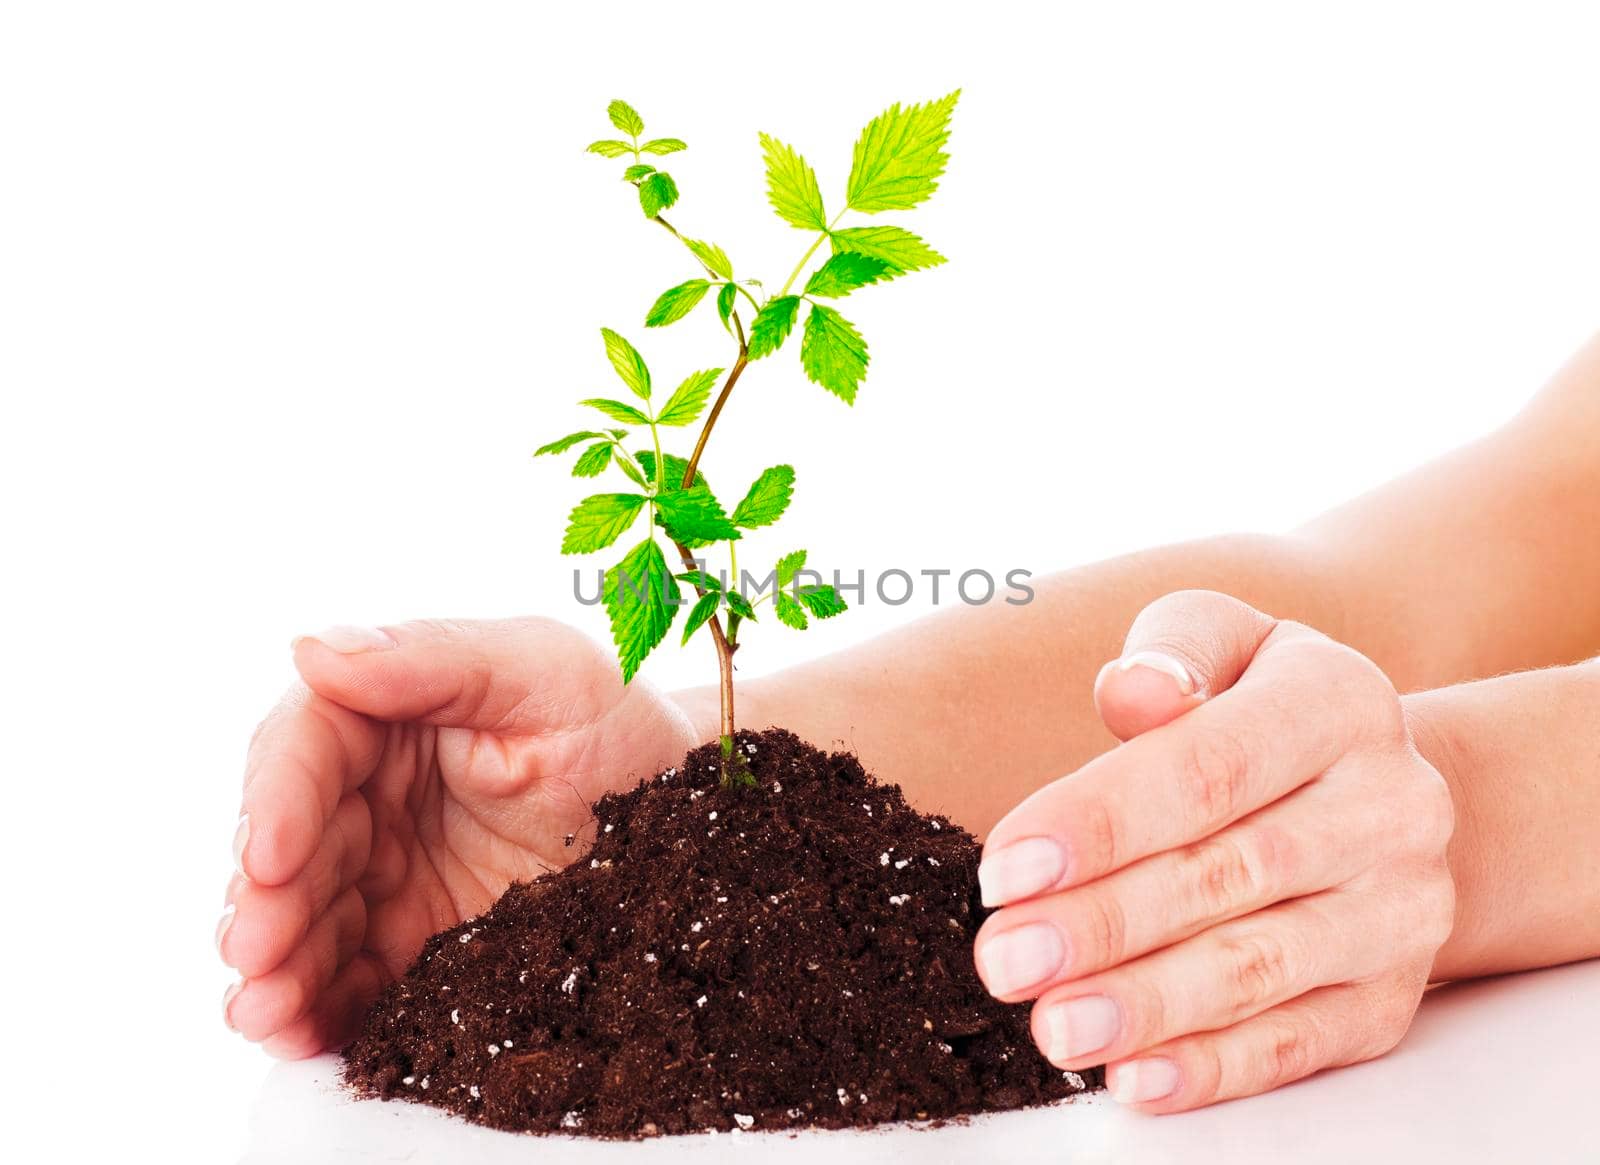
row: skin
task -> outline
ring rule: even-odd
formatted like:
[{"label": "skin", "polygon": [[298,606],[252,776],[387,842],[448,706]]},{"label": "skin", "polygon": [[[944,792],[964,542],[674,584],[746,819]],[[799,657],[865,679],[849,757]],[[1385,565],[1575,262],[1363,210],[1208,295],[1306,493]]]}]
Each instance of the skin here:
[{"label": "skin", "polygon": [[[1112,1094],[1148,1112],[1175,1111],[1264,1090],[1321,1069],[1377,1056],[1400,1040],[1427,982],[1541,965],[1600,954],[1600,664],[1577,665],[1600,647],[1600,337],[1500,432],[1280,538],[1231,536],[1151,551],[1038,580],[1033,604],[956,610],[740,688],[742,724],[780,723],[822,746],[845,741],[879,777],[987,835],[981,881],[994,912],[974,949],[980,974],[1000,998],[1032,1001],[1040,1049],[1065,1068],[1108,1062]],[[544,619],[336,630],[295,643],[302,683],[259,730],[247,767],[242,842],[218,946],[241,977],[224,1002],[227,1022],[280,1056],[301,1056],[338,1044],[381,982],[401,971],[429,933],[482,911],[509,882],[565,863],[593,798],[655,772],[716,731],[714,691],[664,696],[639,679],[624,689],[609,655],[575,631]]]}]

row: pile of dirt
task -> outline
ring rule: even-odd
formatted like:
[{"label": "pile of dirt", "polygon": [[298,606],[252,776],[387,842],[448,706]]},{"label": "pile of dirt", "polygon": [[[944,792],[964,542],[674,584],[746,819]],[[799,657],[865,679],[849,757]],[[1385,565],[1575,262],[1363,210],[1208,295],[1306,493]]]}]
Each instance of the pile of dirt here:
[{"label": "pile of dirt", "polygon": [[862,1126],[893,1120],[934,1120],[1046,1103],[1101,1084],[1101,1073],[1063,1073],[1043,1059],[1029,1040],[1027,1006],[999,1004],[985,992],[973,966],[972,941],[984,916],[974,876],[981,849],[965,829],[909,809],[898,786],[878,784],[850,753],[823,754],[780,729],[738,737],[758,787],[723,789],[715,744],[696,749],[680,767],[596,804],[596,840],[586,859],[531,883],[513,885],[488,913],[431,938],[410,970],[375,1003],[345,1057],[345,1080],[360,1094],[427,1103],[508,1130],[628,1137],[716,1130]]}]

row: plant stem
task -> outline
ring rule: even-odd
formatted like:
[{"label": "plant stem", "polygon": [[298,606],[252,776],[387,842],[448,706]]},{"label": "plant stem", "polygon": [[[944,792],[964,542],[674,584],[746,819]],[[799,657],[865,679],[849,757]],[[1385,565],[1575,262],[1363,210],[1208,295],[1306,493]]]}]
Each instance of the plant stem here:
[{"label": "plant stem", "polygon": [[794,283],[818,249],[823,241],[829,238],[831,231],[845,212],[843,210],[828,224],[828,228],[819,234],[794,268],[778,294],[778,298],[787,295]]}]

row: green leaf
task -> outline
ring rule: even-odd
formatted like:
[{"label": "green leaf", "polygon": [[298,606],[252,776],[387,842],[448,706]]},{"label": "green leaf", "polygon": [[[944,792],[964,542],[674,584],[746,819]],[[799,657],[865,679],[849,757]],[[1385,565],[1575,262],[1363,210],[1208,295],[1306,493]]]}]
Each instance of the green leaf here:
[{"label": "green leaf", "polygon": [[624,181],[635,182],[656,171],[656,166],[640,163],[628,166],[624,173]]},{"label": "green leaf", "polygon": [[657,417],[657,425],[681,426],[690,424],[697,419],[707,402],[712,389],[723,370],[719,367],[693,373],[678,386]]},{"label": "green leaf", "polygon": [[664,155],[684,150],[688,147],[685,142],[679,139],[671,138],[662,138],[649,141],[640,146],[641,151],[655,155]]},{"label": "green leaf", "polygon": [[643,133],[644,124],[640,115],[627,103],[619,99],[610,102],[607,110],[610,121],[619,131],[635,137]]},{"label": "green leaf", "polygon": [[759,136],[764,153],[769,201],[778,215],[795,227],[822,232],[828,228],[824,206],[814,171],[796,151],[775,138],[763,133]]},{"label": "green leaf", "polygon": [[752,322],[748,344],[748,355],[751,360],[759,359],[780,348],[795,324],[800,302],[799,296],[784,296],[772,300],[762,307]]},{"label": "green leaf", "polygon": [[575,462],[572,472],[575,477],[594,477],[603,472],[611,461],[613,446],[610,441],[603,441],[590,446]]},{"label": "green leaf", "polygon": [[808,621],[804,610],[798,602],[786,592],[779,592],[774,599],[774,608],[777,619],[786,625],[799,630],[807,629]]},{"label": "green leaf", "polygon": [[[688,465],[686,459],[670,453],[664,453],[664,487],[666,491],[680,490]],[[640,450],[634,455],[652,483],[656,477],[656,465],[654,452],[648,450]],[[706,479],[704,473],[697,468],[694,485],[704,484]]]},{"label": "green leaf", "polygon": [[652,538],[631,549],[620,563],[606,573],[603,594],[624,681],[630,682],[643,660],[664,638],[677,612],[680,593],[677,583],[668,572],[662,551]]},{"label": "green leaf", "polygon": [[731,611],[739,615],[743,619],[753,622],[757,621],[752,605],[742,594],[735,590],[730,590],[725,593],[725,599]]},{"label": "green leaf", "polygon": [[869,359],[866,343],[852,324],[833,309],[814,304],[806,322],[802,341],[801,358],[808,377],[849,403],[853,403],[859,383],[865,375]]},{"label": "green leaf", "polygon": [[645,327],[659,327],[675,322],[689,313],[705,295],[710,285],[706,279],[692,279],[667,290],[659,296],[649,311],[645,321]]},{"label": "green leaf", "polygon": [[879,281],[886,281],[900,274],[946,263],[946,258],[926,245],[920,237],[897,226],[884,225],[840,229],[833,232],[830,237],[835,254],[854,253],[883,261],[888,266]]},{"label": "green leaf", "polygon": [[685,240],[686,245],[701,263],[717,275],[724,279],[732,279],[733,269],[730,259],[720,246],[697,240]]},{"label": "green leaf", "polygon": [[944,170],[949,156],[942,150],[949,137],[949,121],[960,94],[959,89],[938,100],[903,108],[897,102],[867,125],[854,147],[851,173],[847,187],[847,207],[872,214],[883,210],[912,208],[929,198],[937,188],[937,180]]},{"label": "green leaf", "polygon": [[723,285],[719,291],[716,303],[719,316],[726,330],[730,330],[729,323],[737,292],[736,285],[730,282]]},{"label": "green leaf", "polygon": [[804,565],[808,553],[802,549],[784,556],[777,561],[775,569],[777,586],[781,589],[789,584]]},{"label": "green leaf", "polygon": [[682,638],[682,643],[686,644],[695,631],[707,622],[716,611],[722,597],[720,592],[712,591],[702,596],[690,611]]},{"label": "green leaf", "polygon": [[764,470],[735,509],[731,517],[734,524],[747,530],[775,523],[786,509],[791,499],[795,477],[795,470],[790,465],[777,465]]},{"label": "green leaf", "polygon": [[608,359],[623,382],[640,398],[648,400],[651,394],[651,380],[648,368],[640,354],[624,337],[608,328],[600,328],[605,345]]},{"label": "green leaf", "polygon": [[623,471],[626,476],[641,488],[648,488],[648,484],[631,462],[621,455],[620,449],[615,460],[616,466]]},{"label": "green leaf", "polygon": [[598,140],[590,143],[585,150],[609,158],[613,158],[632,153],[633,148],[629,143],[615,140]]},{"label": "green leaf", "polygon": [[661,493],[656,498],[658,520],[674,541],[691,547],[738,539],[741,534],[726,515],[718,501],[704,483],[697,483],[694,487]]},{"label": "green leaf", "polygon": [[645,215],[653,218],[663,210],[671,207],[678,200],[679,192],[671,176],[664,171],[658,171],[641,182],[638,188],[641,207]]},{"label": "green leaf", "polygon": [[724,589],[720,580],[704,571],[697,570],[678,573],[674,576],[680,580],[688,583],[698,590],[720,592]]},{"label": "green leaf", "polygon": [[612,419],[625,424],[647,425],[650,419],[641,411],[623,402],[605,398],[589,398],[579,403],[595,408]]},{"label": "green leaf", "polygon": [[847,609],[847,605],[832,585],[821,585],[803,589],[799,595],[799,601],[815,616],[820,619],[825,619],[841,613]]},{"label": "green leaf", "polygon": [[890,270],[889,265],[882,260],[851,252],[840,252],[830,257],[825,264],[814,272],[805,286],[805,294],[826,297],[842,297],[856,289],[876,282]]},{"label": "green leaf", "polygon": [[535,451],[534,456],[562,453],[585,440],[603,436],[603,434],[595,431],[579,431],[542,446]]},{"label": "green leaf", "polygon": [[563,554],[592,552],[611,545],[630,527],[647,500],[636,494],[594,494],[580,502],[571,513],[561,549]]}]

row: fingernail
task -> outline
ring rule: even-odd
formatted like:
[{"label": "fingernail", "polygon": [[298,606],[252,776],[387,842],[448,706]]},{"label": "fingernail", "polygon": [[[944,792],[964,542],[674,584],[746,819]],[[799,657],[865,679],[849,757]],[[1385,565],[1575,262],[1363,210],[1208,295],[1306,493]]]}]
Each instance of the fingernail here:
[{"label": "fingernail", "polygon": [[314,635],[298,637],[290,643],[292,648],[307,639],[316,641],[340,654],[355,654],[393,649],[399,645],[388,633],[379,628],[350,625],[338,625],[324,630]]},{"label": "fingernail", "polygon": [[1091,995],[1071,999],[1042,1009],[1042,1042],[1045,1056],[1054,1063],[1061,1064],[1096,1052],[1112,1043],[1121,1028],[1121,1011],[1114,1001],[1103,995]]},{"label": "fingernail", "polygon": [[239,819],[232,845],[233,858],[236,869],[240,874],[248,876],[243,866],[242,861],[249,836],[249,821],[248,814],[243,814]]},{"label": "fingernail", "polygon": [[1175,657],[1161,652],[1151,651],[1139,651],[1117,660],[1118,671],[1126,672],[1138,667],[1154,670],[1170,677],[1177,683],[1181,695],[1188,696],[1196,693],[1196,683],[1188,667]]},{"label": "fingernail", "polygon": [[1056,884],[1065,875],[1066,855],[1060,843],[1048,837],[1029,837],[1006,845],[983,857],[978,872],[982,903],[987,906],[998,906],[1034,895]]},{"label": "fingernail", "polygon": [[1050,978],[1061,966],[1065,953],[1063,942],[1055,927],[1046,923],[1031,923],[993,936],[984,941],[977,952],[976,960],[987,988],[995,996],[1011,995],[1026,991]]},{"label": "fingernail", "polygon": [[215,929],[214,941],[218,954],[222,955],[222,947],[223,941],[234,919],[236,908],[231,902],[223,911]]},{"label": "fingernail", "polygon": [[230,1011],[232,1002],[245,985],[241,979],[230,985],[225,992],[222,1003],[223,1018],[227,1027],[234,1031],[239,1031],[231,1019]]},{"label": "fingernail", "polygon": [[1113,1067],[1110,1072],[1109,1089],[1114,1100],[1124,1104],[1154,1101],[1168,1096],[1179,1087],[1179,1073],[1175,1062],[1164,1058],[1150,1058],[1130,1061]]}]

